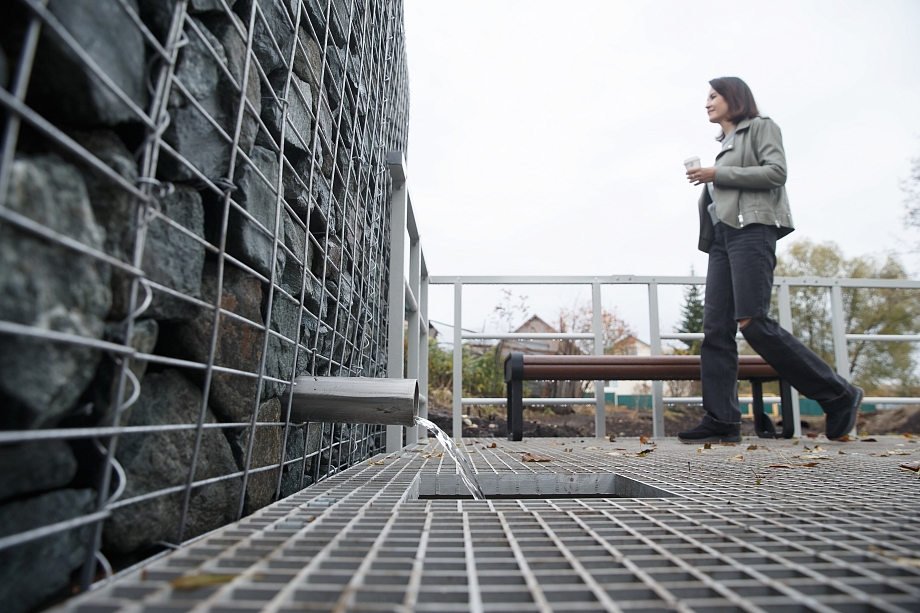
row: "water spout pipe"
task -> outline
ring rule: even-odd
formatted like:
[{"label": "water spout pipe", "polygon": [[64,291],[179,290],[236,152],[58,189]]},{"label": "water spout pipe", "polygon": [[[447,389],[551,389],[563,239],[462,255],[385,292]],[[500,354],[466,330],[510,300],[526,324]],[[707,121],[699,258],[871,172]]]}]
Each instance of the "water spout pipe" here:
[{"label": "water spout pipe", "polygon": [[296,378],[292,401],[291,422],[334,422],[410,426],[414,426],[419,406],[419,390],[417,379],[342,377],[321,377],[305,376]]}]

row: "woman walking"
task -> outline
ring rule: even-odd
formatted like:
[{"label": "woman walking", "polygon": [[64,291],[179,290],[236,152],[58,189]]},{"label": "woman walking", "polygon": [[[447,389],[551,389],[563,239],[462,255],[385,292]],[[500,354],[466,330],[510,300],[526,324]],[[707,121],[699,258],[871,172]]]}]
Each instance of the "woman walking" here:
[{"label": "woman walking", "polygon": [[713,167],[688,169],[687,178],[695,185],[705,185],[699,200],[700,226],[699,249],[709,254],[704,311],[704,339],[701,347],[703,400],[706,413],[698,427],[677,434],[683,443],[740,442],[741,417],[737,393],[738,355],[735,335],[738,327],[748,344],[797,390],[820,404],[826,415],[826,434],[831,440],[846,436],[855,424],[863,392],[835,373],[824,361],[769,317],[776,241],[794,230],[785,186],[787,171],[780,129],[770,118],[759,115],[751,89],[736,76],[712,79],[706,107],[710,122],[721,125],[721,148]]}]

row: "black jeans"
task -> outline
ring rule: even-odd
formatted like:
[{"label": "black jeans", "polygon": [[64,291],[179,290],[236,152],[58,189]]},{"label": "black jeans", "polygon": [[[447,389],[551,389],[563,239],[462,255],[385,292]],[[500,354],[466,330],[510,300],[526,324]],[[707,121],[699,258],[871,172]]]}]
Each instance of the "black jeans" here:
[{"label": "black jeans", "polygon": [[738,356],[735,336],[739,320],[750,318],[750,322],[742,331],[746,341],[762,357],[787,381],[802,394],[818,402],[826,412],[848,407],[855,397],[855,388],[837,374],[818,356],[769,317],[777,234],[775,227],[752,223],[740,230],[718,222],[715,226],[715,240],[709,253],[704,312],[704,339],[701,347],[702,391],[706,413],[702,423],[716,429],[734,433],[740,427],[741,417],[737,393]]}]

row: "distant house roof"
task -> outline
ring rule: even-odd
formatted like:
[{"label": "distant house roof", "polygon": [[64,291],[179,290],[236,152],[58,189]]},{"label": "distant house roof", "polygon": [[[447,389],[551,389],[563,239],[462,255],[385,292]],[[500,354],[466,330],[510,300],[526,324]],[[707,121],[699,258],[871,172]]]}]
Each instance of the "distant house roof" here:
[{"label": "distant house roof", "polygon": [[[547,355],[580,354],[581,352],[571,340],[551,339],[539,339],[537,340],[507,340],[503,342],[503,356],[512,351],[533,355]],[[555,333],[559,331],[537,315],[533,315],[517,328],[513,332],[542,333]]]},{"label": "distant house roof", "polygon": [[534,315],[518,327],[514,332],[525,332],[546,333],[559,332],[556,329],[543,320],[538,315]]}]

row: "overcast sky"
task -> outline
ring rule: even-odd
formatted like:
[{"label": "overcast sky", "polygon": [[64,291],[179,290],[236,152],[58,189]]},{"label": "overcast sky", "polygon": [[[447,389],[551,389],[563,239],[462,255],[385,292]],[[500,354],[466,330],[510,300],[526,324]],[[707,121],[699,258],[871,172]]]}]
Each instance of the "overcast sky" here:
[{"label": "overcast sky", "polygon": [[[411,93],[409,151],[410,187],[430,274],[629,274],[658,275],[705,274],[707,257],[697,250],[699,188],[687,185],[681,161],[696,154],[709,166],[720,147],[704,110],[709,78],[738,75],[751,86],[761,111],[782,128],[789,172],[787,187],[797,230],[778,245],[804,238],[838,243],[847,255],[899,253],[913,275],[920,273],[920,258],[908,251],[920,242],[920,232],[904,229],[901,181],[909,175],[910,158],[920,155],[920,1],[896,1],[652,2],[618,1],[406,0],[405,15]],[[589,298],[588,290],[519,288],[534,311],[551,322],[561,307]],[[605,290],[605,308],[615,307],[647,340],[645,289]],[[499,297],[494,289],[466,292],[463,326],[480,330]],[[431,319],[452,321],[452,301],[448,289],[432,288]],[[680,290],[662,294],[662,330],[671,330],[678,317]]]}]

